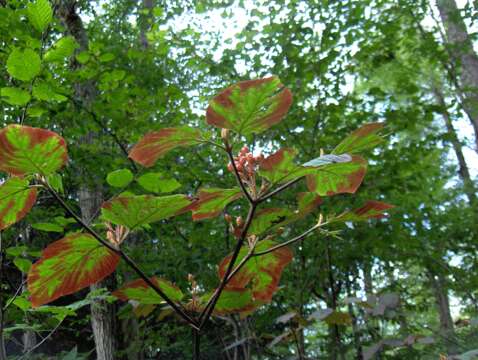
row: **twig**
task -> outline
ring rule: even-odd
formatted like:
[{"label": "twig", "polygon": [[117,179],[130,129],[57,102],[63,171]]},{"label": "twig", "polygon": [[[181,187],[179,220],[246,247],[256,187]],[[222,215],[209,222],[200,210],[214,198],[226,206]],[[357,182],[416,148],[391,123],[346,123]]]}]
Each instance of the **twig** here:
[{"label": "twig", "polygon": [[76,221],[80,225],[99,242],[104,246],[118,255],[125,261],[130,268],[131,268],[161,297],[185,320],[194,328],[198,329],[196,320],[191,317],[179,306],[174,302],[155,284],[151,280],[137,265],[130,257],[119,248],[116,247],[105,240],[98,234],[87,224],[70,208],[53,188],[49,185],[47,181],[41,181],[46,187],[49,192],[53,195],[58,202]]},{"label": "twig", "polygon": [[63,319],[53,328],[47,336],[46,336],[38,343],[17,359],[18,360],[20,360],[26,358],[26,356],[30,354],[48,340],[57,330],[63,322],[64,319]]}]

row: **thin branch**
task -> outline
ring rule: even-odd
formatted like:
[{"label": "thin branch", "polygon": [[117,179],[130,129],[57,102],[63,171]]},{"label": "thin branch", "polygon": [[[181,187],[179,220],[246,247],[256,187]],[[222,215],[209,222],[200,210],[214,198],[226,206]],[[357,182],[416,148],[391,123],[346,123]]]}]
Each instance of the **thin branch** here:
[{"label": "thin branch", "polygon": [[292,244],[299,241],[303,239],[316,230],[322,226],[326,224],[327,223],[319,223],[317,224],[300,235],[294,238],[263,251],[255,253],[251,256],[254,256],[252,257],[265,255],[267,254]]},{"label": "thin branch", "polygon": [[191,317],[179,306],[174,302],[155,284],[151,280],[137,265],[130,257],[119,248],[116,247],[105,240],[98,234],[75,213],[46,181],[43,182],[49,192],[53,195],[58,202],[75,220],[79,224],[99,242],[110,250],[119,255],[127,264],[131,268],[161,297],[185,320],[194,328],[198,329],[196,320]]},{"label": "thin branch", "polygon": [[20,360],[26,358],[26,357],[48,340],[58,329],[63,322],[63,320],[61,320],[50,332],[47,336],[46,336],[38,343],[33,347],[30,349],[20,357],[17,359]]},{"label": "thin branch", "polygon": [[272,191],[266,194],[258,199],[258,202],[262,202],[272,197],[286,189],[293,185],[302,179],[302,177],[299,177],[299,178],[292,180],[286,183]]},{"label": "thin branch", "polygon": [[7,302],[3,308],[3,311],[6,311],[11,304],[13,303],[20,293],[20,292],[25,284],[27,280],[23,280],[19,287],[17,289],[13,297]]},{"label": "thin branch", "polygon": [[227,269],[219,286],[213,294],[206,305],[200,316],[200,328],[202,328],[212,313],[217,302],[223,290],[227,284],[230,279],[230,275],[234,269],[234,264],[238,257],[239,253],[246,238],[248,230],[252,222],[255,212],[257,205],[255,202],[252,202],[249,210],[245,224],[239,239],[236,244],[236,246],[232,255]]}]

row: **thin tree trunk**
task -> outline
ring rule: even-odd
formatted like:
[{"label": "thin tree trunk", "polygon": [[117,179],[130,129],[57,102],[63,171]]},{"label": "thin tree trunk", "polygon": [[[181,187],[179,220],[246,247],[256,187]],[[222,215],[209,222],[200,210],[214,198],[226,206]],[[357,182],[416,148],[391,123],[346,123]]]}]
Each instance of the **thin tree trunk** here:
[{"label": "thin tree trunk", "polygon": [[471,205],[476,205],[476,191],[475,186],[471,178],[469,170],[463,152],[462,146],[459,140],[454,127],[449,113],[447,109],[446,103],[442,92],[437,88],[437,87],[433,87],[433,92],[438,103],[441,109],[441,113],[445,123],[449,140],[453,147],[456,156],[458,161],[459,169],[459,175],[463,183],[465,193]]},{"label": "thin tree trunk", "polygon": [[153,18],[152,15],[152,11],[154,7],[154,0],[142,0],[142,12],[141,12],[138,20],[138,24],[140,31],[140,44],[143,49],[147,49],[149,46],[149,42],[147,37],[147,33],[150,29]]},{"label": "thin tree trunk", "polygon": [[[31,330],[25,330],[22,335],[23,345],[23,354],[27,353],[33,348],[34,348],[37,343],[37,338],[35,332]],[[31,245],[31,240],[30,233],[31,229],[29,225],[26,225],[23,231],[22,239],[25,244],[29,246]],[[31,315],[26,311],[24,318],[24,322],[29,325],[33,323],[32,322]],[[22,286],[22,292],[28,291],[27,285],[25,281]],[[26,274],[22,274],[22,281],[26,280]]]},{"label": "thin tree trunk", "polygon": [[[7,360],[7,358],[4,337],[4,312],[3,308],[4,306],[3,301],[2,292],[0,292],[0,360]],[[0,288],[2,288],[3,284],[3,271],[4,251],[2,241],[1,232],[0,234]]]},{"label": "thin tree trunk", "polygon": [[445,29],[446,40],[450,48],[451,61],[459,79],[460,87],[464,98],[463,105],[464,110],[470,119],[475,133],[475,149],[478,153],[478,57],[473,48],[472,42],[467,31],[466,26],[458,10],[455,0],[437,0],[437,5],[443,25]]},{"label": "thin tree trunk", "polygon": [[[352,321],[352,326],[353,340],[356,353],[356,360],[363,360],[363,350],[361,345],[361,341],[360,332],[357,322],[357,318],[354,311],[353,307],[350,302],[348,305],[348,312],[351,317]],[[352,292],[352,285],[350,280],[347,276],[346,284],[346,288],[347,296],[350,297],[355,296]]]},{"label": "thin tree trunk", "polygon": [[434,295],[440,322],[440,333],[445,341],[447,349],[449,355],[454,355],[458,353],[458,350],[456,342],[456,334],[454,328],[453,320],[451,314],[448,294],[448,290],[446,286],[446,280],[443,274],[435,272],[428,268],[428,276]]},{"label": "thin tree trunk", "polygon": [[[104,301],[97,301],[91,305],[91,321],[95,342],[97,360],[114,360],[117,345],[116,340],[116,308],[114,304],[110,304]],[[82,20],[76,11],[77,1],[73,0],[65,0],[60,2],[58,13],[68,31],[75,39],[79,45],[79,50],[83,51],[88,49],[88,38]],[[102,197],[101,180],[94,178],[92,183],[81,185],[78,193],[82,218],[87,222],[91,222],[102,202]],[[93,82],[76,83],[75,91],[75,95],[88,109],[91,105],[96,95],[96,89]],[[114,274],[100,283],[91,286],[91,290],[95,290],[99,288],[111,286],[114,281]],[[81,142],[90,144],[95,140],[96,134],[90,132]],[[74,59],[72,62],[72,68],[78,68],[80,65]]]}]

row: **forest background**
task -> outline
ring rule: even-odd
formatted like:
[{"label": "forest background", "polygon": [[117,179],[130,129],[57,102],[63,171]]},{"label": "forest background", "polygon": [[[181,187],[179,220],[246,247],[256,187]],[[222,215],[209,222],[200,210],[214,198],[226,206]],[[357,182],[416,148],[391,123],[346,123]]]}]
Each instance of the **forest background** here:
[{"label": "forest background", "polygon": [[[286,118],[263,135],[246,137],[253,154],[270,154],[282,147],[296,147],[301,163],[333,149],[347,134],[369,122],[385,123],[385,142],[367,153],[369,168],[361,188],[355,195],[343,194],[325,199],[318,210],[325,215],[360,206],[370,198],[395,205],[386,218],[338,226],[334,237],[318,233],[293,246],[294,259],[285,269],[273,300],[248,316],[233,314],[213,317],[201,337],[201,359],[478,359],[478,303],[477,240],[478,110],[477,1],[433,0],[212,1],[148,0],[90,1],[0,0],[0,116],[4,126],[18,123],[55,130],[67,139],[70,162],[56,180],[63,197],[85,219],[94,218],[102,202],[119,192],[107,175],[117,169],[130,169],[136,179],[145,172],[124,155],[147,131],[186,125],[210,130],[204,119],[209,100],[222,89],[239,81],[277,75],[293,94],[293,103]],[[103,282],[39,308],[31,308],[25,276],[44,248],[77,226],[46,192],[26,218],[0,233],[0,359],[188,359],[192,357],[192,332],[166,305],[146,308],[115,299],[110,292],[136,276],[125,267]],[[148,275],[160,275],[186,290],[192,286],[191,273],[204,289],[217,287],[217,265],[232,249],[235,241],[223,216],[194,223],[188,215],[167,219],[132,233],[123,248]],[[206,146],[169,153],[150,170],[156,180],[154,192],[194,194],[205,184],[229,188],[235,184],[234,176],[226,170],[228,158]],[[286,191],[273,204],[296,205],[295,194]],[[302,220],[284,234],[301,234],[310,223]],[[141,193],[141,183],[132,182],[128,190]],[[19,61],[11,65],[15,52],[20,53]],[[305,184],[296,184],[297,190],[305,190]]]}]

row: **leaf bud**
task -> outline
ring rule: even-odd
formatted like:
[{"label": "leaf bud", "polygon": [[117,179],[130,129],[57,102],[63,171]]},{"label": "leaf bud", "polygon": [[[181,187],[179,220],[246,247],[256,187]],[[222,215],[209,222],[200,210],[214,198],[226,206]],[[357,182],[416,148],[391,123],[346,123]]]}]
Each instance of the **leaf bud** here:
[{"label": "leaf bud", "polygon": [[244,225],[244,221],[242,217],[240,216],[236,218],[236,224],[238,227],[242,227]]},{"label": "leaf bud", "polygon": [[224,143],[227,144],[228,144],[229,137],[230,131],[231,130],[227,129],[223,128],[222,130],[221,128],[221,137]]},{"label": "leaf bud", "polygon": [[232,222],[232,218],[230,214],[226,214],[225,213],[224,218],[227,223],[231,223]]}]

